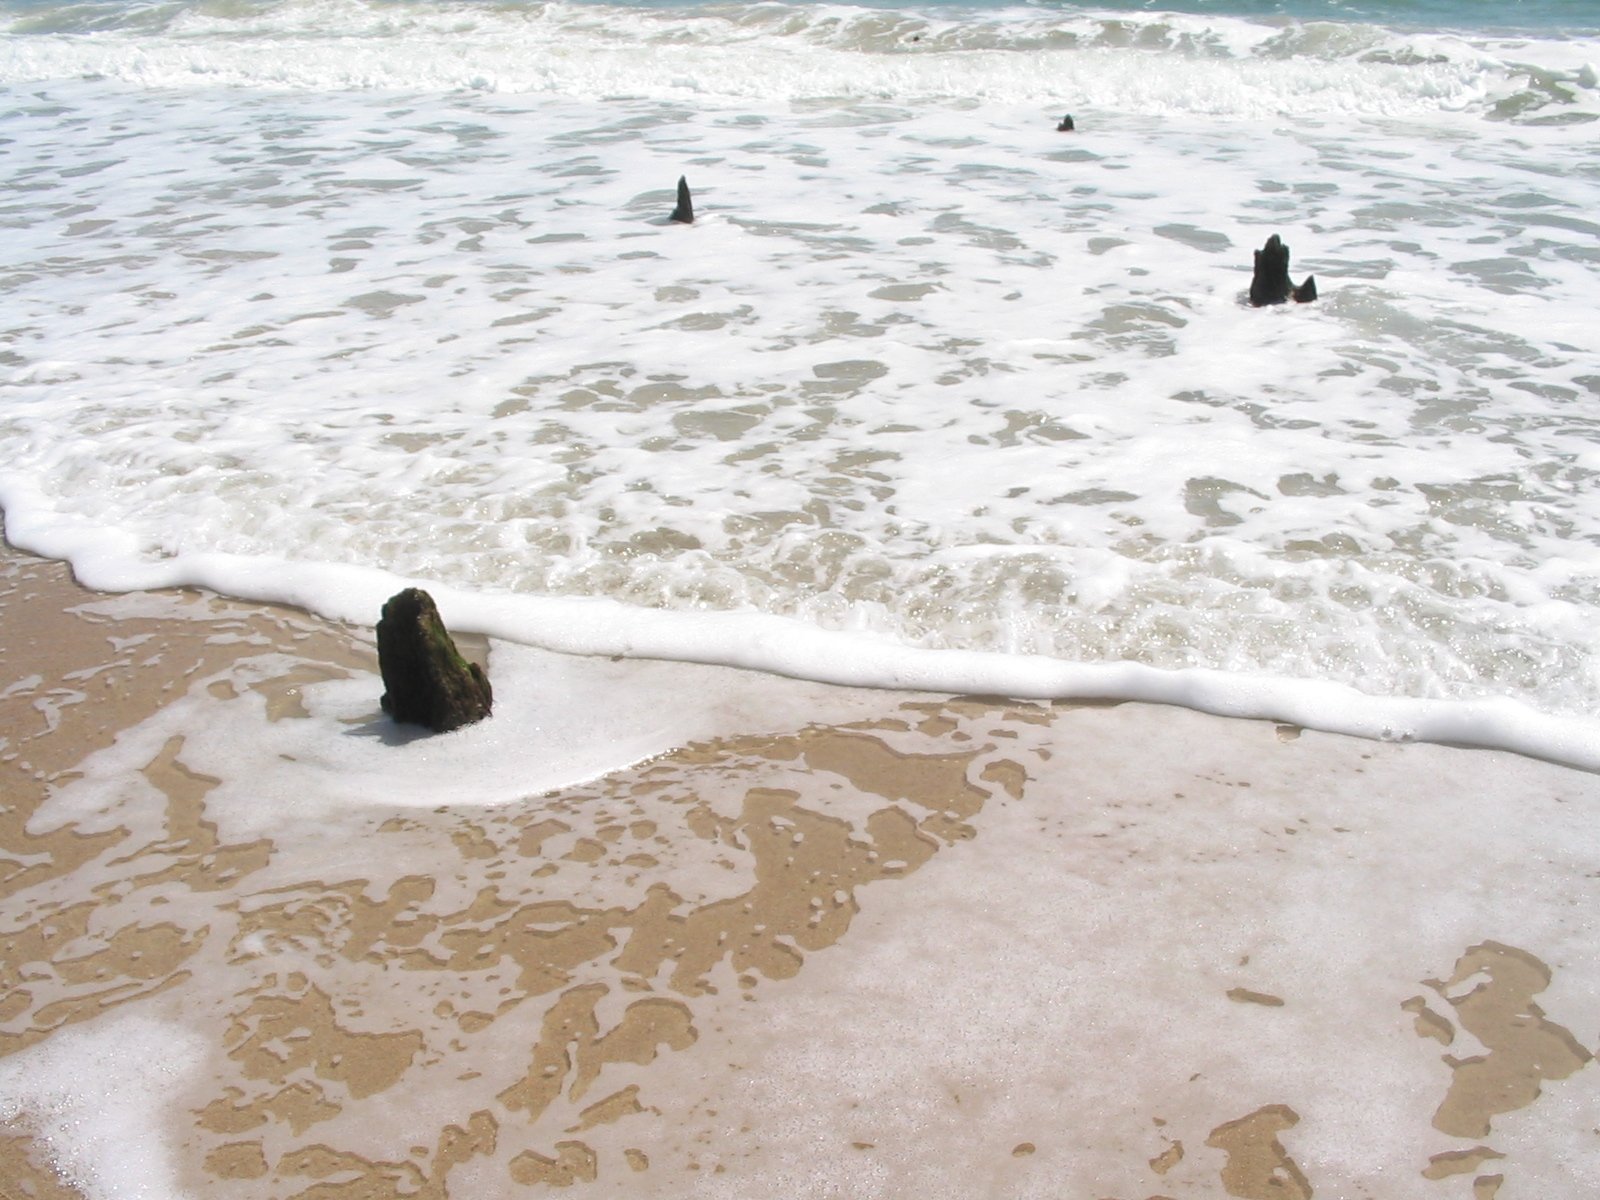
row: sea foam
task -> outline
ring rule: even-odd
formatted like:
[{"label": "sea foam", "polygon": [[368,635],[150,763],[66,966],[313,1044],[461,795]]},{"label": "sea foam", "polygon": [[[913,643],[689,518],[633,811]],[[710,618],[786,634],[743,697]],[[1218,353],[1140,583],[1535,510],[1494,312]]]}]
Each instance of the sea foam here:
[{"label": "sea foam", "polygon": [[[17,195],[5,277],[12,297],[0,499],[17,543],[71,561],[97,587],[197,584],[370,623],[386,591],[414,582],[437,592],[453,625],[545,647],[735,664],[842,682],[1042,695],[1127,694],[1380,736],[1455,739],[1594,763],[1596,545],[1593,308],[1592,42],[1194,18],[836,10],[284,6],[96,32],[14,32],[3,39]],[[1243,304],[1252,249],[1276,231],[1323,289],[1316,305],[1257,311]],[[482,49],[546,73],[477,89]],[[679,174],[696,189],[696,225],[666,223]]]}]

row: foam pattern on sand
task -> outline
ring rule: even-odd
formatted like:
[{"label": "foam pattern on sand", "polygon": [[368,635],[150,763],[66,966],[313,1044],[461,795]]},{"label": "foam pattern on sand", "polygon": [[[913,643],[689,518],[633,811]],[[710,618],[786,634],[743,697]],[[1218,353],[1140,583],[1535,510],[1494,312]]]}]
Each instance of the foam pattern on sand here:
[{"label": "foam pattern on sand", "polygon": [[[419,1193],[501,1200],[542,1184],[594,1195],[713,1196],[1213,1195],[1299,1197],[1339,1189],[1461,1200],[1512,1187],[1543,1194],[1600,1184],[1588,1150],[1600,1109],[1591,1057],[1599,1026],[1593,776],[1503,754],[1360,741],[1138,705],[1080,707],[859,692],[768,679],[770,707],[716,673],[684,671],[684,695],[738,697],[716,727],[597,780],[509,799],[471,770],[439,771],[432,806],[352,797],[284,756],[345,738],[354,778],[372,733],[349,717],[357,687],[379,721],[370,644],[288,611],[250,610],[200,596],[143,596],[88,603],[54,617],[57,647],[0,684],[0,711],[14,737],[0,752],[11,807],[0,817],[0,1169],[39,1196],[310,1199],[341,1190],[394,1200]],[[472,767],[480,751],[457,734],[427,740],[437,766]],[[0,616],[49,593],[32,567],[0,594]],[[128,729],[106,724],[115,697],[150,710]],[[510,748],[530,728],[495,716]],[[794,719],[834,704],[832,725]]]}]

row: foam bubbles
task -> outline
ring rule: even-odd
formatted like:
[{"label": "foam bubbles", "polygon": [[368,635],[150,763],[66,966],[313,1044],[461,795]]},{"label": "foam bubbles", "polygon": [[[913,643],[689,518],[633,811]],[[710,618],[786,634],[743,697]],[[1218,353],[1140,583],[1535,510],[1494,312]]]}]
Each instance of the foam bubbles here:
[{"label": "foam bubbles", "polygon": [[[663,653],[837,679],[993,690],[1076,663],[1110,687],[1120,664],[1278,681],[1276,694],[1347,698],[1311,723],[1415,733],[1417,704],[1462,702],[1469,739],[1533,746],[1483,706],[1500,698],[1562,721],[1583,721],[1600,703],[1593,628],[1592,396],[1593,188],[1582,127],[1536,120],[1586,112],[1583,43],[1517,41],[1574,95],[1520,106],[1516,124],[1488,118],[1490,49],[1441,35],[1418,54],[1301,40],[1307,29],[1193,18],[1082,19],[1013,14],[951,22],[896,50],[849,41],[857,16],[830,10],[383,9],[276,7],[168,32],[187,54],[262,24],[243,63],[293,70],[317,60],[299,41],[324,39],[357,72],[366,52],[444,62],[492,35],[581,31],[648,75],[692,83],[695,99],[614,79],[598,90],[568,77],[506,96],[454,91],[454,76],[307,79],[303,92],[229,75],[226,87],[149,87],[118,72],[24,91],[8,149],[30,203],[10,243],[14,312],[0,495],[13,537],[113,589],[193,582],[369,623],[383,593],[413,581],[459,596],[467,629],[579,653]],[[1318,304],[1258,312],[1243,305],[1251,250],[1276,230],[1323,286]],[[1465,92],[1417,104],[1350,71],[1417,84],[1435,71],[1470,79]],[[785,72],[826,83],[831,55],[871,87],[825,99],[786,91]],[[689,228],[666,223],[676,176],[689,174],[701,220]],[[1320,111],[1289,87],[1348,97],[1366,117]],[[1043,117],[1067,95],[1088,118],[1068,137]],[[125,34],[143,56],[167,53],[169,35]],[[75,53],[124,53],[114,39],[70,39]],[[1168,87],[1188,108],[1135,93]]]},{"label": "foam bubbles", "polygon": [[[1456,1017],[1424,980],[1444,978],[1468,945],[1490,938],[1562,949],[1562,971],[1588,974],[1580,935],[1567,916],[1586,849],[1565,844],[1558,814],[1589,782],[1541,763],[1427,747],[1370,749],[1313,734],[1277,744],[1272,728],[1168,713],[1159,720],[1159,751],[1136,759],[1123,739],[1151,714],[1129,706],[1072,713],[1073,751],[1039,768],[1021,805],[985,814],[983,833],[924,866],[911,887],[867,895],[850,943],[808,965],[767,1010],[696,1048],[700,1062],[662,1065],[686,1105],[704,1099],[680,1142],[705,1169],[690,1185],[666,1170],[640,1182],[642,1196],[770,1194],[891,1196],[1215,1194],[1224,1157],[1215,1131],[1251,1112],[1283,1105],[1283,1146],[1316,1189],[1372,1190],[1420,1177],[1431,1156],[1470,1146],[1431,1125],[1451,1078],[1441,1045],[1418,1035],[1402,1002],[1419,995]],[[1494,1118],[1493,1146],[1522,1150],[1540,1175],[1574,1168],[1560,1145],[1590,1128],[1592,1082],[1547,1083],[1538,1108]],[[1597,998],[1575,982],[1538,1000],[1575,1032],[1593,1028]],[[1463,1027],[1447,1052],[1464,1058],[1477,1048]],[[1534,878],[1521,866],[1532,853],[1545,864]],[[1489,883],[1517,876],[1528,889]],[[1478,975],[1449,994],[1485,983]]]},{"label": "foam bubbles", "polygon": [[831,5],[669,6],[411,4],[400,9],[345,0],[310,0],[227,10],[179,6],[96,20],[96,37],[84,38],[69,7],[57,19],[37,18],[0,46],[0,76],[22,82],[102,76],[150,87],[212,86],[317,90],[387,89],[695,100],[894,99],[921,103],[959,98],[995,103],[1054,106],[1063,95],[1084,106],[1141,113],[1268,117],[1279,114],[1398,115],[1510,105],[1513,110],[1581,99],[1588,64],[1583,58],[1529,78],[1525,40],[1502,43],[1456,35],[1398,34],[1368,25],[1314,21],[1283,26],[1227,16],[1144,13],[1123,16],[1024,9],[969,10],[954,20],[944,11],[878,10]]},{"label": "foam bubbles", "polygon": [[11,1121],[24,1111],[37,1136],[46,1144],[49,1160],[64,1180],[90,1200],[182,1200],[176,1164],[167,1141],[162,1110],[202,1062],[207,1049],[205,1041],[181,1024],[144,1015],[115,1015],[63,1031],[0,1062],[0,1117]]}]

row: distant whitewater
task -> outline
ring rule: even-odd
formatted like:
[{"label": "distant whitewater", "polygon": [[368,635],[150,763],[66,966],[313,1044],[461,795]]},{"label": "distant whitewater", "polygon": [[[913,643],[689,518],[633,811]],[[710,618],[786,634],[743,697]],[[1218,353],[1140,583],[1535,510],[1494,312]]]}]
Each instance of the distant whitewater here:
[{"label": "distant whitewater", "polygon": [[[1193,11],[1151,12],[1149,5],[1072,6],[745,4],[666,5],[371,3],[366,0],[301,0],[226,4],[22,4],[0,5],[11,22],[0,56],[4,79],[19,83],[94,77],[143,86],[470,91],[598,99],[977,101],[1017,105],[1073,103],[1124,113],[1269,116],[1282,112],[1388,115],[1469,109],[1507,115],[1594,98],[1593,42],[1600,20],[1576,3],[1495,5],[1494,25],[1476,30],[1483,5],[1390,4],[1386,15],[1407,22],[1395,28],[1363,23],[1361,7],[1335,3],[1160,6]],[[1545,31],[1517,36],[1519,21]],[[1588,28],[1583,41],[1559,31]],[[1431,12],[1438,25],[1416,25]]]},{"label": "distant whitewater", "polygon": [[[414,581],[439,595],[453,623],[561,648],[733,662],[828,680],[1061,695],[1134,695],[1366,733],[1501,745],[1600,766],[1599,350],[1599,34],[1589,4],[1453,5],[1265,4],[1146,6],[382,4],[329,0],[258,4],[67,5],[0,3],[6,177],[0,495],[13,541],[72,561],[89,583],[118,588],[192,582],[370,623],[386,590]],[[1252,251],[1276,232],[1323,292],[1316,304],[1254,311],[1244,303]],[[680,174],[695,188],[696,224],[667,223]]]}]

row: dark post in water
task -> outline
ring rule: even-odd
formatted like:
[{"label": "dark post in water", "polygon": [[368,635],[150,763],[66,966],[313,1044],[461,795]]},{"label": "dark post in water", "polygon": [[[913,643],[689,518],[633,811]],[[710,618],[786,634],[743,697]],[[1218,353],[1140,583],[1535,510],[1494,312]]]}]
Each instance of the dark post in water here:
[{"label": "dark post in water", "polygon": [[1250,304],[1256,307],[1282,303],[1291,298],[1298,302],[1308,302],[1317,299],[1314,277],[1309,275],[1303,285],[1296,287],[1289,278],[1289,249],[1275,233],[1268,240],[1262,250],[1254,251],[1254,272],[1249,294]]},{"label": "dark post in water", "polygon": [[682,223],[693,223],[694,219],[693,209],[690,191],[686,181],[686,177],[680,176],[677,186],[677,205],[670,217],[670,221]]},{"label": "dark post in water", "polygon": [[381,676],[386,690],[380,703],[396,722],[424,725],[436,732],[445,732],[489,717],[492,707],[492,689],[481,668],[460,656],[429,594],[413,587],[396,594],[384,605],[376,631]]}]

